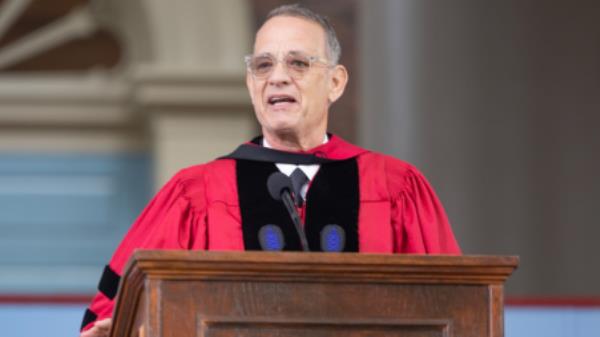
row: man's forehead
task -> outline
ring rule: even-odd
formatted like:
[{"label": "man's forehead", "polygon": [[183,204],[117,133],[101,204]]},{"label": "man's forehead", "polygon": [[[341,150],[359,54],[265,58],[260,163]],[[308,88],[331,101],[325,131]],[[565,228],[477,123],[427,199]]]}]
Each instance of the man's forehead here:
[{"label": "man's forehead", "polygon": [[325,47],[325,33],[322,27],[318,24],[307,19],[288,16],[278,16],[267,20],[257,32],[254,47],[254,53],[269,53],[282,52],[286,53],[291,51],[310,52],[314,53],[323,52]]},{"label": "man's forehead", "polygon": [[[306,51],[300,50],[291,49],[285,51],[285,55],[300,56],[306,56]],[[273,53],[268,51],[263,51],[265,52],[257,52],[253,55],[257,57],[263,57],[261,56],[268,57],[276,57],[278,56]]]}]

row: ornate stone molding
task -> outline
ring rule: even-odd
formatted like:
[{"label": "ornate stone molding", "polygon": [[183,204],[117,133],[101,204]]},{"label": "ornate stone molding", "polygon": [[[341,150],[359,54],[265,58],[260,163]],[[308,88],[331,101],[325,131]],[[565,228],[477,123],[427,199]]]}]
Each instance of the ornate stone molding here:
[{"label": "ornate stone molding", "polygon": [[121,79],[83,74],[79,75],[62,75],[51,76],[21,75],[0,76],[0,126],[13,125],[24,127],[29,126],[40,126],[73,127],[90,126],[114,127],[129,124],[133,121],[134,116],[128,105],[130,88],[129,84]]},{"label": "ornate stone molding", "polygon": [[190,107],[195,108],[199,111],[216,108],[223,108],[248,109],[250,102],[243,74],[238,71],[202,71],[195,69],[176,69],[139,67],[134,77],[135,88],[133,96],[135,101],[140,107],[152,110],[159,107],[185,108]]}]

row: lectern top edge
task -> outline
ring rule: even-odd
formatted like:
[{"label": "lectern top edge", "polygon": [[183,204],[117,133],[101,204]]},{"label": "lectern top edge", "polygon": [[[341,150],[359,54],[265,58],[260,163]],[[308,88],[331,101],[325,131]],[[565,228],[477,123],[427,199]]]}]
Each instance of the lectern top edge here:
[{"label": "lectern top edge", "polygon": [[280,281],[301,279],[307,277],[318,277],[334,281],[339,280],[347,281],[352,280],[373,282],[379,280],[396,283],[411,283],[415,282],[430,283],[464,284],[503,283],[512,273],[518,264],[518,257],[510,256],[454,256],[432,255],[392,255],[353,253],[313,253],[291,252],[270,253],[260,252],[233,252],[158,250],[139,250],[134,253],[125,269],[125,275],[138,274],[173,279],[202,279],[247,277],[266,280],[276,278]]},{"label": "lectern top edge", "polygon": [[416,265],[436,266],[507,267],[517,268],[519,261],[519,256],[468,255],[456,256],[457,255],[389,254],[351,253],[293,252],[261,252],[206,251],[172,250],[136,250],[131,260],[143,261],[147,260],[160,261],[166,261],[172,259],[190,261],[198,260],[205,261],[225,261],[245,263],[262,263],[266,264],[286,262],[292,263],[321,264],[336,263],[370,265],[374,264],[391,265]]}]

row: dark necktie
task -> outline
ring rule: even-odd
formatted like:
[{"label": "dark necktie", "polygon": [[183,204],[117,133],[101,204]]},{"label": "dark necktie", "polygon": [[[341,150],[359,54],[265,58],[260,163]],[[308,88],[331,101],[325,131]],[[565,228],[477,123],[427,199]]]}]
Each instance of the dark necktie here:
[{"label": "dark necktie", "polygon": [[304,172],[300,168],[296,168],[292,173],[290,177],[292,184],[296,205],[300,208],[303,204],[304,199],[301,192],[303,186],[308,182],[308,178]]}]

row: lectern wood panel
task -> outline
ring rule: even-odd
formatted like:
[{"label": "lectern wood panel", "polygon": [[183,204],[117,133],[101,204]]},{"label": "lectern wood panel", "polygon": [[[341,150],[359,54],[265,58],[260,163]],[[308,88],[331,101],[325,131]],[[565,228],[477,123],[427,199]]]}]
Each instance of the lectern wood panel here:
[{"label": "lectern wood panel", "polygon": [[136,253],[125,274],[118,299],[112,336],[245,337],[268,337],[401,336],[405,337],[452,336],[503,336],[502,284],[517,264],[517,258],[498,257],[411,256],[307,253],[240,253],[140,251]]},{"label": "lectern wood panel", "polygon": [[199,336],[226,337],[244,336],[253,337],[309,336],[314,337],[326,337],[334,335],[353,337],[365,336],[374,337],[442,337],[448,335],[448,322],[440,322],[432,321],[419,323],[415,322],[410,323],[392,322],[321,322],[258,322],[232,322],[204,321],[198,334]]}]

